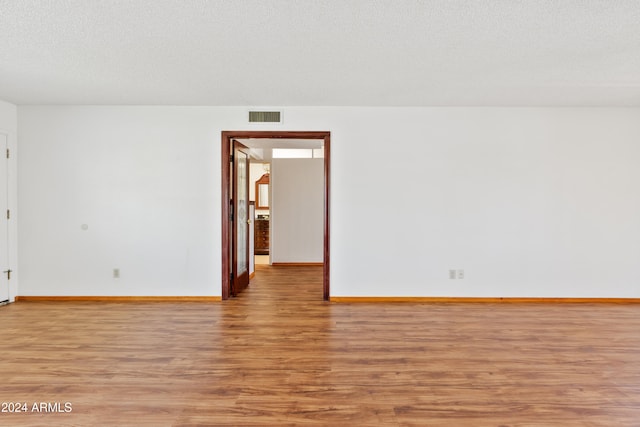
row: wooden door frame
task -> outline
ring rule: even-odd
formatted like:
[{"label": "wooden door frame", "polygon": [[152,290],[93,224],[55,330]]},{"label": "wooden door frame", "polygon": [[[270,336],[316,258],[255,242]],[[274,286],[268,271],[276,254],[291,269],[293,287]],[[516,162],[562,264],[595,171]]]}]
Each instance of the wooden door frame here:
[{"label": "wooden door frame", "polygon": [[[232,180],[234,184],[232,187],[232,198],[234,198],[233,209],[233,216],[235,219],[235,223],[230,234],[232,239],[233,252],[231,255],[231,269],[233,276],[233,281],[231,282],[230,291],[234,296],[243,291],[248,286],[250,273],[249,269],[250,261],[250,250],[249,223],[240,219],[240,206],[238,194],[241,186],[237,184],[238,174],[240,162],[239,155],[241,152],[247,158],[242,160],[245,165],[245,174],[246,184],[244,189],[246,193],[245,198],[247,219],[251,219],[253,224],[253,219],[249,217],[250,205],[249,201],[250,195],[249,191],[250,185],[250,149],[240,142],[233,138],[231,150],[233,152],[234,160],[232,168]],[[239,247],[238,230],[241,227],[245,228],[246,235],[245,244],[245,249],[242,260],[246,260],[246,274],[239,274],[237,269],[240,259],[237,249]]]},{"label": "wooden door frame", "polygon": [[323,299],[329,302],[330,294],[330,226],[329,216],[330,194],[330,132],[325,131],[221,131],[221,166],[222,182],[221,195],[222,201],[221,208],[222,232],[222,300],[230,298],[230,254],[229,250],[230,244],[230,210],[231,194],[230,185],[232,140],[248,138],[279,139],[324,139],[324,234],[323,265]]}]

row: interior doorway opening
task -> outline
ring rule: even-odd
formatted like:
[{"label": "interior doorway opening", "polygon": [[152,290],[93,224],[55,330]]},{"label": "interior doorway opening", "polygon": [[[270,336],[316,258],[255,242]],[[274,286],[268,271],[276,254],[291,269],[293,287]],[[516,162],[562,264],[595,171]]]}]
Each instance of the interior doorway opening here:
[{"label": "interior doorway opening", "polygon": [[330,132],[269,131],[223,131],[221,145],[222,153],[221,157],[222,161],[222,261],[222,299],[226,300],[233,295],[234,250],[233,245],[236,238],[233,231],[237,228],[234,223],[233,200],[235,181],[233,177],[233,150],[234,142],[255,140],[270,141],[286,140],[317,141],[321,142],[323,147],[323,241],[322,255],[323,275],[323,299],[328,301],[330,297],[330,245],[329,209],[330,193]]},{"label": "interior doorway opening", "polygon": [[11,270],[9,260],[9,225],[8,221],[10,216],[9,213],[8,175],[9,165],[8,160],[9,156],[8,147],[8,134],[0,132],[0,151],[2,154],[2,159],[0,159],[0,212],[6,212],[7,216],[0,226],[0,306],[9,302],[10,296],[9,283],[11,275]]}]

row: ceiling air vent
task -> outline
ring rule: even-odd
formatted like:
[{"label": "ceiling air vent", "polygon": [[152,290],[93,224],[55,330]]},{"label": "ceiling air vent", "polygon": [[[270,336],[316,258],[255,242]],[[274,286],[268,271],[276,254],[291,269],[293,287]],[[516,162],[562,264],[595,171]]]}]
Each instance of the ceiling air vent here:
[{"label": "ceiling air vent", "polygon": [[282,119],[281,118],[281,111],[249,111],[249,123],[281,123]]}]

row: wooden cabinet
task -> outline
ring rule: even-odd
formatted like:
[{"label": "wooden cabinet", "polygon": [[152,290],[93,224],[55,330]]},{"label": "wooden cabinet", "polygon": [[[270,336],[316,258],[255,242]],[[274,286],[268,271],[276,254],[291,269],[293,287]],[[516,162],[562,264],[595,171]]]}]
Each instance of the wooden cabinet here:
[{"label": "wooden cabinet", "polygon": [[269,219],[255,219],[255,246],[254,253],[257,255],[269,255]]}]

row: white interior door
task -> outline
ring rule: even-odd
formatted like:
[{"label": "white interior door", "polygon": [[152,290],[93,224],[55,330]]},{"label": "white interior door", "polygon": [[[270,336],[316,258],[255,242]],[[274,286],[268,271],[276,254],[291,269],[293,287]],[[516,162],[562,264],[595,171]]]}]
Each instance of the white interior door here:
[{"label": "white interior door", "polygon": [[6,271],[10,270],[8,251],[9,247],[8,236],[8,223],[6,211],[8,213],[8,161],[5,154],[8,147],[8,135],[0,132],[0,223],[0,302],[8,301],[9,297],[9,277]]}]

